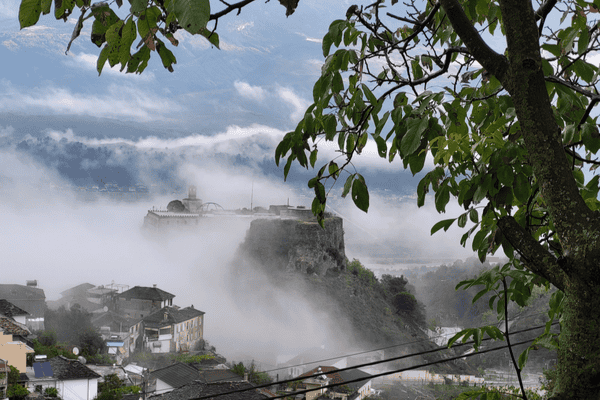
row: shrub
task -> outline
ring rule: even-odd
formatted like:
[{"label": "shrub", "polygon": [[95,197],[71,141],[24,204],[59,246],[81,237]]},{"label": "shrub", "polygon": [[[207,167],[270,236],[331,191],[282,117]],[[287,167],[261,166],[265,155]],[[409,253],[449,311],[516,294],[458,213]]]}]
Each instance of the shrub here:
[{"label": "shrub", "polygon": [[52,387],[47,387],[44,391],[44,395],[47,397],[58,397],[58,391],[56,388]]}]

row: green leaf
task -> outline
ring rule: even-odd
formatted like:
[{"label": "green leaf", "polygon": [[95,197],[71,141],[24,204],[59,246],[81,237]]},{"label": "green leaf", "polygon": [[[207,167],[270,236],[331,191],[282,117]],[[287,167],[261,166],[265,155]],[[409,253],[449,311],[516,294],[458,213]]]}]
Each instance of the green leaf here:
[{"label": "green leaf", "polygon": [[518,359],[518,367],[521,371],[523,369],[528,359],[529,351],[530,351],[532,347],[530,345],[526,350],[522,352]]},{"label": "green leaf", "polygon": [[19,9],[19,17],[20,29],[34,25],[38,22],[40,15],[42,11],[42,5],[40,0],[22,0]]},{"label": "green leaf", "polygon": [[201,28],[199,32],[202,36],[203,36],[213,45],[218,49],[220,49],[220,42],[218,34],[205,28]]},{"label": "green leaf", "polygon": [[323,122],[324,128],[326,135],[326,140],[331,140],[335,137],[337,125],[337,121],[334,115],[328,114],[330,115],[325,115],[323,118]]},{"label": "green leaf", "polygon": [[315,150],[311,151],[309,160],[312,168],[314,168],[315,162],[316,164],[318,150],[317,149],[313,149]]},{"label": "green leaf", "polygon": [[383,158],[385,158],[387,154],[387,143],[382,137],[378,136],[374,138],[377,146],[379,156]]},{"label": "green leaf", "polygon": [[[367,187],[364,182],[364,179],[355,179],[352,184],[352,198],[356,206],[363,211],[367,213],[369,206],[369,195]],[[360,175],[357,176],[360,177]]]},{"label": "green leaf", "polygon": [[316,197],[323,205],[326,201],[326,192],[323,184],[319,181],[317,181],[314,188]]},{"label": "green leaf", "polygon": [[445,232],[446,231],[447,231],[449,227],[453,224],[456,219],[457,218],[451,218],[453,219],[448,219],[437,222],[431,229],[430,235],[431,234],[432,235],[438,231],[443,228]]},{"label": "green leaf", "polygon": [[146,67],[150,56],[150,49],[145,44],[140,50],[131,57],[128,63],[127,69],[127,73],[142,73]]},{"label": "green leaf", "polygon": [[119,52],[119,58],[122,65],[123,69],[131,57],[131,46],[137,37],[137,32],[135,24],[132,17],[130,17],[125,24],[122,31],[121,46]]},{"label": "green leaf", "polygon": [[342,194],[342,198],[345,198],[350,191],[350,188],[351,190],[353,179],[354,181],[355,174],[351,174],[347,179],[344,185],[343,193]]},{"label": "green leaf", "polygon": [[187,31],[192,34],[196,34],[199,33],[201,28],[205,29],[210,17],[210,0],[173,0],[173,9],[177,17],[179,24]]},{"label": "green leaf", "polygon": [[165,46],[163,42],[157,39],[157,50],[158,52],[164,67],[170,72],[173,72],[172,64],[176,64],[177,62],[175,57],[171,51]]},{"label": "green leaf", "polygon": [[406,156],[411,155],[420,145],[423,132],[427,129],[428,123],[428,118],[422,118],[420,119],[410,119],[408,122],[408,129],[406,135],[402,138],[400,147],[401,155]]},{"label": "green leaf", "polygon": [[361,86],[367,98],[372,105],[376,105],[378,103],[377,99],[366,84],[362,84]]},{"label": "green leaf", "polygon": [[435,195],[435,202],[436,210],[439,212],[443,212],[445,211],[445,207],[449,201],[449,187],[445,184],[439,188]]},{"label": "green leaf", "polygon": [[467,213],[462,213],[458,218],[458,225],[460,228],[464,228],[466,224],[467,218]]},{"label": "green leaf", "polygon": [[45,16],[46,15],[50,13],[51,9],[52,0],[41,0],[41,4],[42,12]]},{"label": "green leaf", "polygon": [[97,64],[97,70],[100,77],[103,68],[108,58],[110,49],[109,45],[107,43],[101,51],[98,57]]},{"label": "green leaf", "polygon": [[470,220],[474,223],[478,223],[478,213],[476,209],[471,209],[469,212],[469,216]]},{"label": "green leaf", "polygon": [[72,12],[74,5],[74,1],[72,0],[55,0],[55,17],[58,21],[58,19],[62,19],[66,21],[68,17]]},{"label": "green leaf", "polygon": [[106,41],[105,35],[109,27],[113,25],[119,21],[119,18],[110,7],[104,3],[96,3],[91,9],[95,19],[92,25],[91,37],[91,41],[99,47]]},{"label": "green leaf", "polygon": [[578,54],[582,54],[587,50],[589,43],[589,41],[590,37],[588,28],[587,27],[583,29],[580,32],[578,43]]},{"label": "green leaf", "polygon": [[503,185],[508,186],[512,186],[514,178],[512,167],[509,165],[503,165],[498,168],[497,176],[498,174],[498,179]]},{"label": "green leaf", "polygon": [[516,176],[513,188],[514,195],[520,202],[524,204],[528,201],[530,193],[530,186],[529,182],[527,178],[524,174],[521,173]]},{"label": "green leaf", "polygon": [[135,14],[138,15],[146,9],[148,5],[148,0],[129,0],[131,5],[130,11]]},{"label": "green leaf", "polygon": [[323,56],[326,57],[329,55],[330,50],[331,46],[333,43],[333,38],[331,34],[327,33],[323,38],[322,44]]}]

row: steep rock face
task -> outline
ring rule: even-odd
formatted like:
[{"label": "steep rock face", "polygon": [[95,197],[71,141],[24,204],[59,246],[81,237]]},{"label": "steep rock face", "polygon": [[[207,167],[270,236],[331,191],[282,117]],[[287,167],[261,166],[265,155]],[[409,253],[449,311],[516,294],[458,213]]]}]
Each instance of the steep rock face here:
[{"label": "steep rock face", "polygon": [[252,222],[243,245],[244,251],[264,266],[281,270],[295,271],[322,276],[326,275],[328,271],[337,272],[345,270],[345,251],[343,235],[343,219],[336,217],[330,217],[325,220],[325,229],[321,228],[316,221],[310,221],[287,219],[259,219]]}]

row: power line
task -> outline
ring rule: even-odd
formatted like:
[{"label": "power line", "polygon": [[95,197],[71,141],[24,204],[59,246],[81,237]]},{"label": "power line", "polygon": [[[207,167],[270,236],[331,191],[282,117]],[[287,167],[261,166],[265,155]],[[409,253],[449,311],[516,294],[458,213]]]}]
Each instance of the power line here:
[{"label": "power line", "polygon": [[[420,364],[409,367],[372,375],[369,379],[371,379],[406,371],[437,364],[452,361],[493,351],[504,349],[510,347],[507,345],[484,350],[466,355],[457,356],[442,360]],[[358,378],[342,382],[321,386],[320,389],[336,387],[350,383],[360,382],[365,380],[365,378]],[[283,395],[279,395],[271,398],[273,400],[310,392],[312,392],[319,389],[305,389],[307,390],[297,391]],[[522,341],[510,345],[513,346],[529,343],[534,341],[536,339],[529,339],[531,340]],[[189,399],[192,400],[202,400],[210,397],[200,397],[195,399]],[[234,391],[229,392],[217,395],[218,396],[234,393]],[[213,398],[217,396],[209,396]],[[251,390],[250,388],[245,390]]]},{"label": "power line", "polygon": [[[329,361],[341,359],[341,358],[364,354],[393,348],[403,346],[419,343],[431,342],[430,337],[430,339],[422,339],[390,345],[385,347],[353,353],[318,360],[302,363],[274,369],[269,370],[261,371],[260,372],[268,373],[283,370],[288,368],[292,368]],[[528,318],[539,315],[544,314],[548,314],[545,312],[538,312],[519,319]],[[522,331],[509,332],[509,334],[525,332],[528,330],[520,330]],[[432,336],[432,338],[438,338],[444,336],[442,335]],[[483,325],[476,328],[477,329],[482,328],[490,325]],[[536,328],[526,328],[532,330],[541,328],[541,326]],[[509,322],[515,321],[516,317],[512,319],[509,319]],[[458,347],[459,345],[454,346]]]},{"label": "power line", "polygon": [[[490,349],[481,350],[477,352],[458,356],[401,369],[370,376],[372,378],[383,376],[427,366],[446,362],[486,353],[492,351],[508,348],[510,346],[506,345]],[[449,349],[448,347],[439,347],[435,349],[425,351],[362,364],[351,367],[337,369],[336,372],[340,372],[395,361],[420,355],[428,354]],[[272,383],[255,386],[251,388],[234,390],[214,395],[195,398],[189,400],[202,400],[224,395],[242,392],[269,387],[273,385],[293,382],[298,381],[298,377],[294,378],[288,379]],[[521,333],[543,328],[546,325],[539,325],[539,326],[528,328],[521,330],[508,333],[513,334]],[[341,383],[328,385],[322,387],[325,388],[339,386],[348,383],[363,381],[366,378],[355,379],[357,380],[346,381]],[[534,341],[536,339],[531,339],[512,344],[512,347]],[[453,348],[469,345],[474,343],[474,341],[467,342],[458,344]],[[306,379],[313,377],[321,376],[323,373],[315,374],[301,378]],[[316,389],[312,389],[306,391],[294,392],[293,395],[307,393]],[[273,398],[275,399],[285,397],[290,394]],[[484,338],[482,341],[492,340],[492,338]],[[551,325],[559,324],[557,321]]]}]

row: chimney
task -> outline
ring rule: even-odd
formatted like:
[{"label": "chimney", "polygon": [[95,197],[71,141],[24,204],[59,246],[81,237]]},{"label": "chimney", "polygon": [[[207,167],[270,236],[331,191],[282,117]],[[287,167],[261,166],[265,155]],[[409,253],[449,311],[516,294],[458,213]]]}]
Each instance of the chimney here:
[{"label": "chimney", "polygon": [[32,287],[36,288],[37,286],[37,280],[27,280],[26,282],[26,286],[31,287]]},{"label": "chimney", "polygon": [[157,284],[153,284],[153,288],[157,288]]}]

